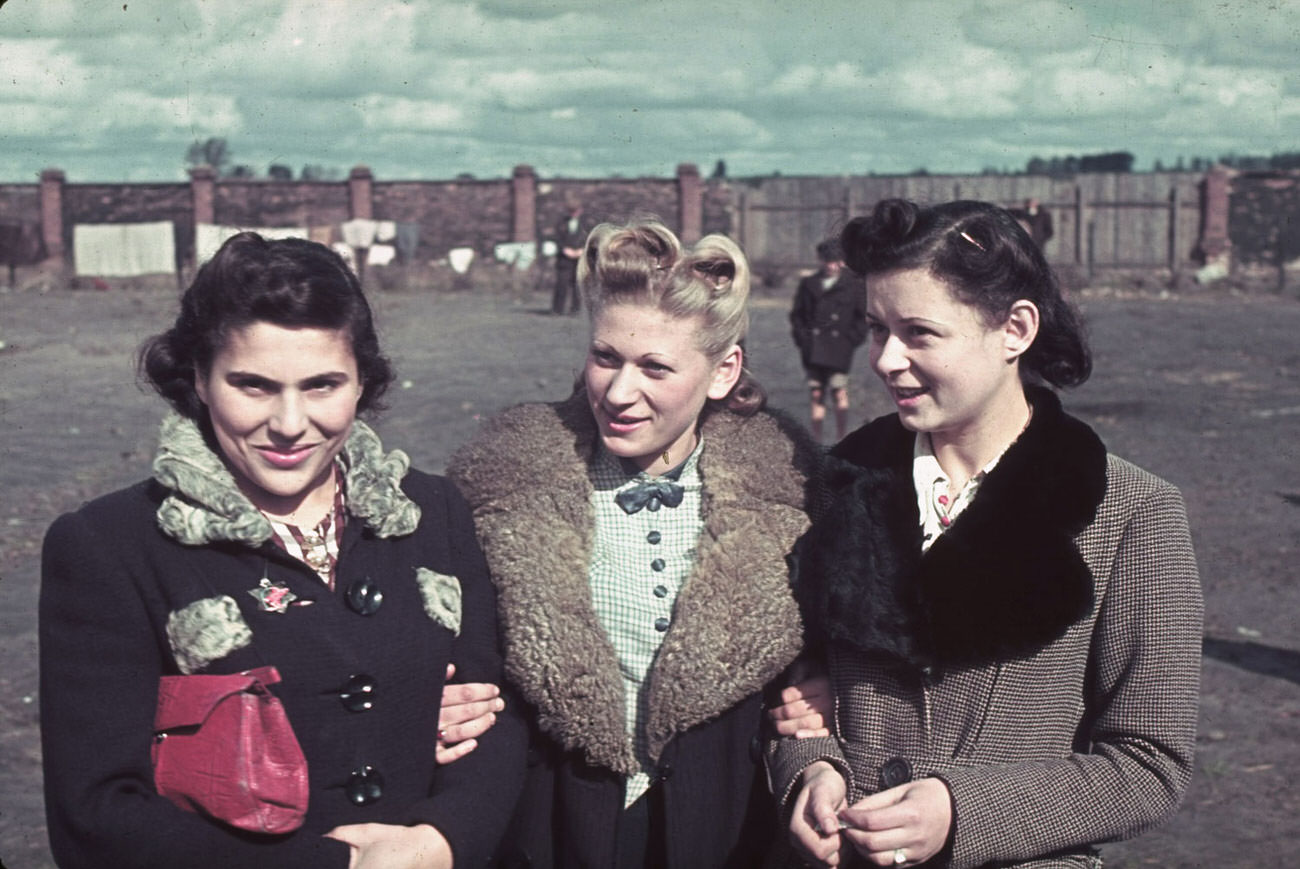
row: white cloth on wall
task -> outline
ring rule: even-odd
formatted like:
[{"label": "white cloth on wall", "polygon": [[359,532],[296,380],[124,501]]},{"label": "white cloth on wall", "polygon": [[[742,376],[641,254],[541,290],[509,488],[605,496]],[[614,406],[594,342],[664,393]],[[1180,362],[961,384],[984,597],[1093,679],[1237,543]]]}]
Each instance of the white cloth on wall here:
[{"label": "white cloth on wall", "polygon": [[375,241],[379,243],[389,243],[395,240],[397,231],[396,221],[388,220],[376,221],[376,228]]},{"label": "white cloth on wall", "polygon": [[366,248],[374,243],[378,227],[378,222],[371,219],[355,218],[342,223],[340,227],[344,241],[354,248]]},{"label": "white cloth on wall", "polygon": [[459,247],[449,250],[447,257],[449,263],[452,269],[458,274],[463,274],[467,272],[474,258],[475,252],[473,248],[467,247]]},{"label": "white cloth on wall", "polygon": [[212,257],[226,240],[240,232],[247,231],[255,232],[268,240],[277,240],[289,238],[310,238],[310,230],[306,227],[241,227],[203,223],[197,223],[195,229],[195,264],[202,264]]},{"label": "white cloth on wall", "polygon": [[157,221],[142,223],[99,224],[76,224],[73,229],[73,249],[76,274],[80,276],[123,277],[177,272],[173,221]]},{"label": "white cloth on wall", "polygon": [[366,266],[385,266],[391,263],[396,256],[396,249],[393,245],[383,244],[374,244],[368,248],[366,262]]},{"label": "white cloth on wall", "polygon": [[496,244],[493,250],[494,256],[498,261],[511,266],[520,271],[527,271],[536,259],[537,251],[537,246],[535,242],[510,242]]}]

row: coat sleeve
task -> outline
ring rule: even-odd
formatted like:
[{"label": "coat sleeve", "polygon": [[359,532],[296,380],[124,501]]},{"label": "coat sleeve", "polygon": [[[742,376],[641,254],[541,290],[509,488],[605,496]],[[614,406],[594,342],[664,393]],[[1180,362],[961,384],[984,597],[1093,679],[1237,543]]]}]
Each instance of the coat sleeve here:
[{"label": "coat sleeve", "polygon": [[853,792],[853,778],[852,771],[840,747],[837,739],[833,737],[811,737],[807,738],[777,737],[766,740],[764,757],[769,789],[775,798],[779,807],[787,811],[800,790],[802,773],[817,761],[826,761],[836,768],[844,779],[849,791]]},{"label": "coat sleeve", "polygon": [[252,842],[180,809],[154,791],[150,751],[158,681],[163,671],[163,641],[149,617],[140,582],[114,553],[134,545],[129,533],[90,519],[83,513],[65,515],[54,523],[44,541],[39,611],[41,724],[47,819],[53,855],[63,869],[111,866],[166,869],[177,867],[347,867],[348,846],[328,838],[291,835],[275,842]]},{"label": "coat sleeve", "polygon": [[[507,704],[492,728],[478,739],[478,747],[467,756],[439,769],[428,800],[415,808],[411,823],[431,823],[449,840],[456,866],[486,866],[506,827],[523,784],[527,731],[518,704],[506,695]],[[454,645],[453,662],[456,667],[455,681],[503,683],[503,662],[498,636],[495,592],[489,577],[486,562],[477,542],[468,506],[454,486],[445,482],[447,532],[455,550],[462,590],[462,629]]]},{"label": "coat sleeve", "polygon": [[794,344],[806,354],[813,322],[814,314],[813,307],[814,299],[808,285],[809,278],[803,278],[798,285],[789,318],[791,326],[791,332]]},{"label": "coat sleeve", "polygon": [[1053,761],[968,767],[940,774],[951,790],[954,808],[952,867],[974,867],[990,861],[1026,859],[1069,847],[1129,837],[1157,824],[1175,812],[1192,773],[1198,701],[1202,620],[1201,592],[1183,501],[1176,488],[1158,480],[1128,518],[1107,580],[1090,646],[1085,718],[1080,729],[1082,746],[1072,755]]}]

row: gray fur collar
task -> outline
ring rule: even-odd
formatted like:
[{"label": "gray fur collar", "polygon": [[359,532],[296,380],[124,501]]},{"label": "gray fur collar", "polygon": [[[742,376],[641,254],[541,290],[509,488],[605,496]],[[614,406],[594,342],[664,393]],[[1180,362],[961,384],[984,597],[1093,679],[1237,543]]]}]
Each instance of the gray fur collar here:
[{"label": "gray fur collar", "polygon": [[[196,422],[173,412],[162,421],[159,449],[152,466],[154,478],[170,491],[155,514],[160,527],[167,535],[185,545],[201,545],[216,542],[236,542],[256,547],[272,538],[271,522],[244,496],[219,456],[209,446]],[[409,459],[400,449],[384,454],[380,440],[370,427],[357,419],[343,450],[348,513],[380,537],[397,537],[413,532],[420,519],[420,508],[401,491],[400,484],[409,467]]]},{"label": "gray fur collar", "polygon": [[[537,711],[538,726],[567,750],[580,751],[589,763],[627,774],[639,769],[625,728],[623,690],[614,650],[600,626],[591,601],[588,573],[594,524],[587,467],[596,447],[596,434],[584,393],[561,403],[521,405],[501,414],[453,457],[447,472],[468,498],[498,592],[508,677]],[[802,647],[802,626],[788,583],[786,555],[806,526],[805,485],[818,451],[795,424],[764,412],[747,419],[720,411],[706,419],[699,468],[704,484],[704,519],[696,566],[678,598],[673,621],[649,677],[649,755],[656,760],[672,736],[713,718],[760,689],[794,659]]]}]

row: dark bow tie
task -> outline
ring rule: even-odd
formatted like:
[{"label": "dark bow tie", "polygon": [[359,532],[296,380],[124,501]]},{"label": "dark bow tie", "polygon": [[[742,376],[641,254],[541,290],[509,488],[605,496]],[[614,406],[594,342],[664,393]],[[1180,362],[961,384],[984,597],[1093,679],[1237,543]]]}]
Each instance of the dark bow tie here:
[{"label": "dark bow tie", "polygon": [[619,506],[628,514],[633,514],[644,508],[653,512],[658,510],[661,505],[674,508],[681,504],[684,494],[684,487],[680,484],[664,479],[654,479],[645,481],[616,494],[615,499]]}]

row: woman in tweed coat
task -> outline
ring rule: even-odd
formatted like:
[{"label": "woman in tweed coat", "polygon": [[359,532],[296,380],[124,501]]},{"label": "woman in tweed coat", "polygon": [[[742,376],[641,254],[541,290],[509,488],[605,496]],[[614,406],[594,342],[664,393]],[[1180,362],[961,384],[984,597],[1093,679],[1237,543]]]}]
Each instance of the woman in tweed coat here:
[{"label": "woman in tweed coat", "polygon": [[789,586],[786,556],[807,525],[804,487],[817,450],[794,423],[761,410],[762,394],[742,371],[748,273],[743,254],[725,237],[711,235],[685,251],[665,226],[651,222],[593,230],[579,268],[592,336],[580,387],[564,402],[527,404],[505,411],[453,458],[447,471],[469,500],[498,594],[508,682],[529,706],[534,726],[526,785],[499,865],[607,869],[756,866],[781,834],[760,768],[762,689],[791,663],[802,647],[802,624]]},{"label": "woman in tweed coat", "polygon": [[893,199],[847,225],[843,236],[851,267],[867,276],[871,361],[899,410],[864,427],[834,448],[812,529],[799,544],[796,588],[811,635],[823,644],[835,693],[834,738],[780,741],[769,748],[773,790],[790,808],[791,835],[799,848],[827,865],[1097,866],[1093,844],[1134,835],[1168,817],[1177,806],[1191,774],[1198,687],[1202,603],[1183,503],[1175,487],[1110,454],[1089,427],[1065,413],[1053,391],[1032,384],[1077,385],[1091,372],[1080,324],[1034,244],[1005,211],[983,203],[958,202],[926,208]]}]

